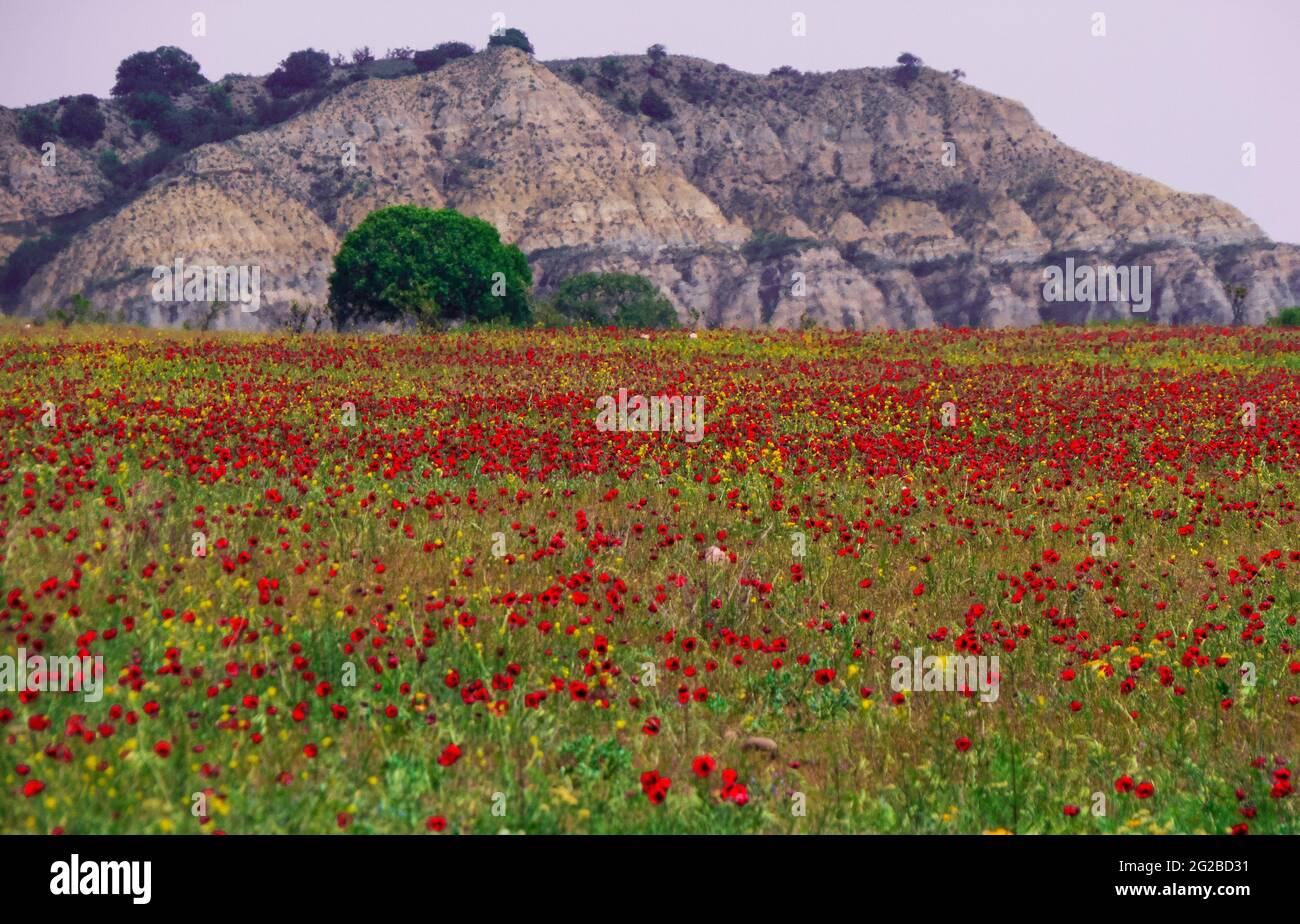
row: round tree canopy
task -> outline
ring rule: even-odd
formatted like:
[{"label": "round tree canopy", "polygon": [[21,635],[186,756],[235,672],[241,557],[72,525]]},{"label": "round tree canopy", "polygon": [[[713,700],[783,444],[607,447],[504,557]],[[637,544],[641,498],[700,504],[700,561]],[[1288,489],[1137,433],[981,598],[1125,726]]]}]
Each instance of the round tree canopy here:
[{"label": "round tree canopy", "polygon": [[402,204],[374,211],[347,235],[334,261],[334,269],[329,280],[331,306],[339,328],[359,320],[396,321],[407,317],[423,325],[456,320],[527,322],[530,316],[528,293],[533,281],[527,260],[517,247],[503,244],[494,225],[447,208],[438,210]]}]

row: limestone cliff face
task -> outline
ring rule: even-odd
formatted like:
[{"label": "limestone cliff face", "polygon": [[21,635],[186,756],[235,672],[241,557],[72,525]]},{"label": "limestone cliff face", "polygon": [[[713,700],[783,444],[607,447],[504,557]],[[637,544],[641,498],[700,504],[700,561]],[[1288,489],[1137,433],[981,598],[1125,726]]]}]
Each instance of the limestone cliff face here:
[{"label": "limestone cliff face", "polygon": [[[228,310],[213,320],[213,327],[268,328],[284,323],[290,303],[324,303],[331,258],[347,230],[376,208],[399,203],[452,206],[490,221],[529,255],[541,292],[574,272],[595,269],[645,273],[665,290],[687,323],[745,327],[906,328],[939,324],[1001,327],[1128,317],[1129,304],[1043,301],[1043,269],[1071,256],[1079,263],[1151,266],[1154,320],[1163,323],[1261,323],[1279,308],[1300,302],[1300,247],[1272,243],[1238,210],[1209,197],[1181,193],[1070,150],[1036,124],[1024,107],[927,70],[906,86],[889,70],[756,76],[691,58],[537,62],[513,49],[496,49],[452,62],[433,74],[352,83],[287,122],[193,150],[133,199],[90,224],[22,289],[17,310],[35,314],[82,291],[99,307],[120,308],[133,320],[156,325],[180,324],[203,307],[153,300],[151,271],[159,265],[257,265],[261,273],[261,310]],[[0,256],[62,215],[99,207],[108,193],[91,151],[72,151],[51,176],[16,138],[17,114],[0,109],[0,245]],[[634,111],[646,89],[668,101],[672,117],[655,121]],[[1235,306],[1224,286],[1246,287]]]}]

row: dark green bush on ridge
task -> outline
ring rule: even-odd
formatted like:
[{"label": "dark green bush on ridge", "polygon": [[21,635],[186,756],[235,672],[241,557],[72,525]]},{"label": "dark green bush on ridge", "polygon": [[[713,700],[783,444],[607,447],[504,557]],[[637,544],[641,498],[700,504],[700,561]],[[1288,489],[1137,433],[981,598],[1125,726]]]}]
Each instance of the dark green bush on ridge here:
[{"label": "dark green bush on ridge", "polygon": [[125,186],[126,178],[126,168],[116,150],[109,148],[100,152],[98,159],[98,165],[101,172],[112,183],[117,186]]},{"label": "dark green bush on ridge", "polygon": [[185,146],[186,140],[198,133],[198,121],[192,110],[172,107],[157,116],[152,122],[153,129],[157,135],[170,145]]},{"label": "dark green bush on ridge", "polygon": [[[317,104],[327,96],[329,91],[325,88],[317,89],[288,98],[278,99],[259,96],[254,99],[254,120],[257,126],[264,127],[282,122]],[[359,76],[359,79],[366,79],[363,73],[355,71],[352,76]]]},{"label": "dark green bush on ridge", "polygon": [[168,145],[184,150],[209,142],[225,140],[250,128],[244,117],[234,109],[226,92],[215,85],[206,96],[202,105],[193,108],[179,107],[167,96],[156,91],[133,93],[123,98],[122,105],[133,119],[145,123]]},{"label": "dark green bush on ridge", "polygon": [[895,80],[900,86],[910,87],[920,75],[923,67],[923,61],[920,57],[905,51],[896,60],[898,65],[894,73]]},{"label": "dark green bush on ridge", "polygon": [[656,121],[663,121],[673,118],[673,111],[667,101],[657,92],[653,89],[647,89],[640,99],[639,108],[640,112]]},{"label": "dark green bush on ridge", "polygon": [[25,144],[31,147],[38,148],[43,144],[54,139],[56,132],[54,121],[47,110],[41,106],[27,110],[20,118],[18,132],[20,140]]},{"label": "dark green bush on ridge", "polygon": [[457,320],[522,324],[530,320],[529,290],[532,285],[531,270],[522,252],[515,246],[502,244],[497,230],[490,223],[449,209],[434,210],[412,205],[397,205],[373,212],[348,234],[334,260],[334,269],[329,278],[329,304],[339,330],[355,322],[413,320],[422,328]]},{"label": "dark green bush on ridge", "polygon": [[494,33],[489,36],[488,47],[513,47],[518,48],[530,55],[534,53],[534,48],[524,32],[516,28],[508,28],[502,31]]},{"label": "dark green bush on ridge", "polygon": [[111,91],[113,96],[123,96],[133,93],[152,91],[174,96],[192,87],[207,82],[202,76],[197,61],[182,49],[172,46],[162,46],[150,52],[140,51],[120,62],[116,72],[116,81]]},{"label": "dark green bush on ridge", "polygon": [[413,58],[413,62],[419,72],[431,72],[437,70],[450,61],[475,54],[473,47],[465,43],[452,41],[439,44],[431,49],[416,52]]},{"label": "dark green bush on ridge", "polygon": [[603,89],[613,90],[625,75],[625,70],[622,64],[615,58],[607,55],[598,62],[598,82]]},{"label": "dark green bush on ridge", "polygon": [[158,118],[175,108],[173,102],[167,95],[157,91],[150,90],[131,93],[122,98],[122,106],[132,118],[143,120],[152,124]]},{"label": "dark green bush on ridge", "polygon": [[301,91],[322,86],[330,79],[332,68],[328,54],[314,49],[305,49],[294,52],[284,59],[276,70],[265,80],[265,86],[274,98],[281,99]]},{"label": "dark green bush on ridge", "polygon": [[58,129],[60,135],[71,143],[87,147],[93,146],[103,135],[106,125],[106,120],[100,110],[98,100],[92,95],[84,94],[73,98],[64,106],[59,118]]},{"label": "dark green bush on ridge", "polygon": [[234,114],[234,105],[227,85],[215,84],[208,88],[204,103],[206,107],[218,113],[232,115]]}]

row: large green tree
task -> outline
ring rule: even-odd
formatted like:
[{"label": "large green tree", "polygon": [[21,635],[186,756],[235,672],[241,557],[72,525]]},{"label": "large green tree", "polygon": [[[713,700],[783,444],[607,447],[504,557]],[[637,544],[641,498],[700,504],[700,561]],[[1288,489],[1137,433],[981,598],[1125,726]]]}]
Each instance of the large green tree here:
[{"label": "large green tree", "polygon": [[334,260],[334,270],[329,279],[331,308],[338,328],[363,320],[392,321],[409,318],[424,326],[455,320],[504,321],[520,325],[530,320],[529,293],[533,279],[526,258],[516,246],[503,244],[494,225],[449,209],[434,210],[412,205],[397,205],[373,212],[348,234]]},{"label": "large green tree", "polygon": [[622,273],[583,273],[568,278],[557,289],[552,299],[553,308],[571,321],[628,328],[672,328],[678,326],[677,315],[670,301],[646,277]]}]

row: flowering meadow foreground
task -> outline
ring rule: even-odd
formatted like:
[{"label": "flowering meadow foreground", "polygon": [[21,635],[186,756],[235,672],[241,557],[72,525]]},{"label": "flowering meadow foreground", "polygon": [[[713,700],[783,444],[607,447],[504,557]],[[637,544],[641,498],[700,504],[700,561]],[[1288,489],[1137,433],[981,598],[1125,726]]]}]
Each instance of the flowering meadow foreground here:
[{"label": "flowering meadow foreground", "polygon": [[[102,657],[101,697],[58,689],[48,676],[0,693],[0,831],[45,833],[522,832],[1300,833],[1293,780],[1300,741],[1300,334],[1273,329],[1053,329],[885,334],[466,331],[427,337],[263,336],[41,327],[0,326],[0,650],[13,672],[17,657]],[[597,428],[597,403],[620,393],[699,397],[703,433]],[[983,659],[955,690],[911,682],[916,651],[942,680],[953,658]]]}]

